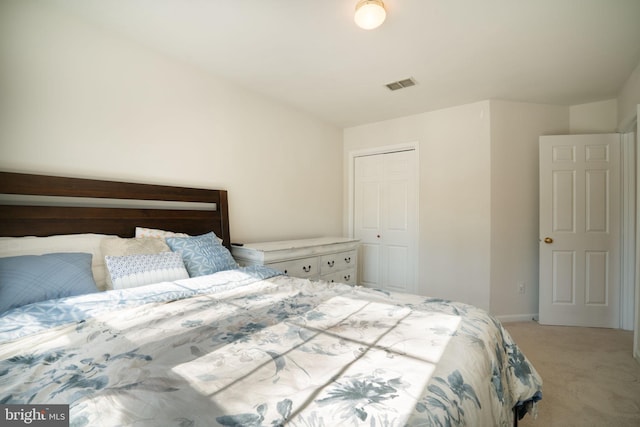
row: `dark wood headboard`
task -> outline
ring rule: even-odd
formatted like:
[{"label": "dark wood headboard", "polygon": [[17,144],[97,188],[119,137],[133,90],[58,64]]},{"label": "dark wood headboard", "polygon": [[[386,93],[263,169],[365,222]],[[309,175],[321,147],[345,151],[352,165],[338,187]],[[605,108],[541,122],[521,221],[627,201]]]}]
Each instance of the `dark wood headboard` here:
[{"label": "dark wood headboard", "polygon": [[[0,172],[0,195],[18,195],[13,200],[11,196],[0,197],[0,236],[47,236],[59,234],[94,233],[117,235],[123,237],[134,237],[136,226],[160,229],[196,235],[212,231],[223,240],[223,244],[230,249],[230,241],[227,192],[223,190],[215,190],[132,183],[5,172]],[[167,206],[146,206],[144,202],[139,202],[143,207],[135,206],[136,201],[165,201]],[[22,202],[22,195],[28,195],[36,201]],[[117,201],[126,201],[133,206],[119,206]],[[92,206],[91,199],[103,202]],[[175,202],[183,202],[179,208],[174,207]],[[189,208],[188,203],[194,203],[195,208]]]}]

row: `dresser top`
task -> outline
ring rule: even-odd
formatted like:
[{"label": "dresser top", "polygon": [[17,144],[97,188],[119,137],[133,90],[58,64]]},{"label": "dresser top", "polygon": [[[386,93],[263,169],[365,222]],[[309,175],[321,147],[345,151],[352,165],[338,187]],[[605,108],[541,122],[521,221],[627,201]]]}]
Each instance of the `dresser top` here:
[{"label": "dresser top", "polygon": [[321,237],[317,238],[253,243],[247,243],[242,246],[232,246],[232,252],[234,257],[259,261],[265,261],[281,259],[283,257],[295,257],[306,256],[337,251],[354,249],[357,245],[359,239],[340,237]]},{"label": "dresser top", "polygon": [[242,247],[265,252],[273,251],[286,250],[331,244],[342,243],[358,242],[357,239],[341,237],[319,237],[317,238],[291,240],[254,243],[247,243]]}]

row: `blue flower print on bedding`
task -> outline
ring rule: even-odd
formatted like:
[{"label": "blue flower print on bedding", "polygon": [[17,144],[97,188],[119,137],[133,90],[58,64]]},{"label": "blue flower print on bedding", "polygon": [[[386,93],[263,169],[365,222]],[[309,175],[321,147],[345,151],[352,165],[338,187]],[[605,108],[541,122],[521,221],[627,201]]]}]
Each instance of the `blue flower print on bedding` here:
[{"label": "blue flower print on bedding", "polygon": [[[464,420],[464,411],[461,405],[465,400],[469,400],[479,409],[481,409],[481,405],[476,393],[471,385],[465,382],[463,377],[459,371],[455,370],[445,379],[441,377],[436,377],[433,383],[428,386],[429,393],[422,400],[417,403],[416,408],[417,411],[426,415],[431,425],[460,425]],[[439,411],[433,410],[437,408]],[[451,411],[455,408],[455,412]]]}]

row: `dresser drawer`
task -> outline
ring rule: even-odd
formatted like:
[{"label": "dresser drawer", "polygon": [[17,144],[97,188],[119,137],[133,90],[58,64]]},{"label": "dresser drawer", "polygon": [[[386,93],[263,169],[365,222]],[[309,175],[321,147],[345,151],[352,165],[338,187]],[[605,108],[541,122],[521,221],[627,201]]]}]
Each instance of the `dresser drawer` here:
[{"label": "dresser drawer", "polygon": [[357,251],[346,251],[346,252],[324,255],[320,257],[320,274],[323,275],[328,274],[355,267]]},{"label": "dresser drawer", "polygon": [[344,270],[337,272],[321,276],[320,279],[330,282],[344,283],[354,285],[356,284],[356,271],[355,267],[350,269]]},{"label": "dresser drawer", "polygon": [[312,258],[306,258],[267,264],[268,266],[283,272],[288,275],[296,277],[307,278],[315,276],[318,277],[318,260],[317,256]]}]

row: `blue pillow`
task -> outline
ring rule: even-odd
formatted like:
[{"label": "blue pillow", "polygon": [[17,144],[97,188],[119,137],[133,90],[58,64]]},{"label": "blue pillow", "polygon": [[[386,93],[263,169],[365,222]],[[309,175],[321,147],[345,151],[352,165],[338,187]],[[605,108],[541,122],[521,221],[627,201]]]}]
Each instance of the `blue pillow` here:
[{"label": "blue pillow", "polygon": [[92,254],[86,253],[53,253],[42,255],[30,255],[0,258],[0,313],[10,309],[41,301],[89,293],[98,292],[91,269]]},{"label": "blue pillow", "polygon": [[236,263],[228,249],[219,243],[215,233],[211,232],[206,234],[198,236],[180,237],[166,237],[166,242],[172,251],[180,253],[190,277],[194,277],[211,274],[216,272],[238,268],[238,264]]}]

